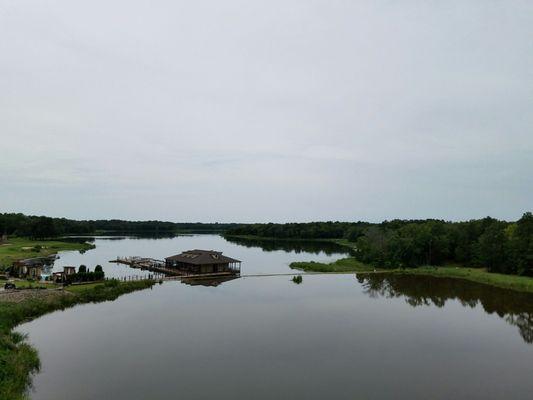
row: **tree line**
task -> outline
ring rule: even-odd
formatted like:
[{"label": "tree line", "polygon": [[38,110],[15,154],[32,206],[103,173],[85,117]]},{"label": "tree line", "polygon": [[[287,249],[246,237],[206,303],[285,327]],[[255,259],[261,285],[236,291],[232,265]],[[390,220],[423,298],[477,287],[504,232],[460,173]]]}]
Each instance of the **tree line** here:
[{"label": "tree line", "polygon": [[77,272],[73,274],[67,275],[65,278],[67,283],[69,284],[73,283],[86,282],[99,281],[105,279],[105,273],[101,265],[97,265],[94,271],[90,271],[85,265],[80,265]]},{"label": "tree line", "polygon": [[364,222],[333,222],[329,221],[327,222],[294,223],[278,224],[274,223],[241,225],[229,228],[225,233],[228,235],[245,236],[253,236],[273,238],[292,239],[336,239],[350,236],[353,236],[352,231],[355,232],[359,229],[372,224]]},{"label": "tree line", "polygon": [[210,223],[179,223],[159,221],[128,221],[115,219],[109,220],[75,220],[64,218],[55,218],[44,216],[30,216],[19,213],[0,213],[0,234],[14,235],[39,239],[51,238],[63,235],[79,235],[102,233],[125,233],[167,235],[182,232],[221,232],[238,224]]},{"label": "tree line", "polygon": [[77,221],[71,219],[8,213],[0,214],[0,233],[30,237],[34,239],[43,239],[69,234],[90,234],[110,232],[144,234],[172,234],[180,232],[223,232],[227,235],[239,235],[287,239],[347,239],[355,244],[357,258],[366,263],[384,268],[413,267],[425,265],[440,265],[453,263],[473,267],[485,267],[492,272],[533,276],[533,214],[527,211],[517,222],[501,221],[490,217],[462,222],[452,222],[432,219],[422,220],[393,220],[380,223],[356,222],[319,222],[276,224],[272,223],[264,224],[179,223],[155,221],[92,220]]},{"label": "tree line", "polygon": [[462,222],[451,222],[440,220],[393,220],[375,224],[363,222],[348,223],[344,222],[322,222],[279,224],[258,224],[244,225],[229,229],[225,234],[232,235],[249,235],[266,237],[312,239],[346,239],[354,243],[356,248],[356,256],[360,261],[383,268],[414,267],[426,265],[436,266],[446,264],[455,264],[474,267],[485,267],[491,272],[533,276],[533,213],[527,212],[516,222],[501,221],[490,217]]}]

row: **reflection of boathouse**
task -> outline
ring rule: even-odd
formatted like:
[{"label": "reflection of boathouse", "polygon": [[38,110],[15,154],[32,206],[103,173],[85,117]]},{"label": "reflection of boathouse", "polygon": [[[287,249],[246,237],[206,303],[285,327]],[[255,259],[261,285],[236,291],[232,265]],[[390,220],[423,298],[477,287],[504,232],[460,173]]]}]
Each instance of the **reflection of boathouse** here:
[{"label": "reflection of boathouse", "polygon": [[181,283],[192,286],[197,286],[216,287],[224,283],[239,278],[233,275],[231,276],[216,276],[210,275],[205,277],[201,276],[185,277],[185,276],[181,278]]},{"label": "reflection of boathouse", "polygon": [[186,251],[180,254],[165,258],[165,267],[172,269],[176,269],[186,274],[209,274],[232,275],[240,275],[240,269],[241,261],[225,256],[221,252],[209,250],[200,250],[197,249]]}]

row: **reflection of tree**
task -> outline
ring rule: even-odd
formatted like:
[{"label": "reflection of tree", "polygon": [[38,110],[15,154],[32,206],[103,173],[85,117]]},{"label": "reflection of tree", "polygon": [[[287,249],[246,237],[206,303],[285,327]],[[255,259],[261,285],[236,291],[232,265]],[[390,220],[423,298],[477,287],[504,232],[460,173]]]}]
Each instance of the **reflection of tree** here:
[{"label": "reflection of tree", "polygon": [[356,278],[364,288],[364,293],[373,298],[381,297],[392,298],[405,297],[407,303],[413,307],[434,305],[440,308],[444,306],[448,300],[458,300],[462,306],[472,308],[480,304],[488,314],[496,314],[512,325],[518,327],[521,337],[528,343],[533,343],[533,295],[455,279],[403,275],[381,274],[370,274],[358,273]]},{"label": "reflection of tree", "polygon": [[528,343],[533,343],[533,328],[532,330],[533,322],[533,317],[532,313],[525,312],[515,315],[510,314],[505,318],[507,322],[518,327],[520,334],[524,340]]},{"label": "reflection of tree", "polygon": [[253,238],[225,237],[226,240],[232,243],[251,248],[260,248],[265,251],[269,252],[282,250],[283,251],[293,251],[297,253],[305,252],[309,253],[318,254],[322,252],[329,256],[335,254],[343,254],[350,255],[351,253],[349,248],[338,244],[326,241],[315,241],[293,240],[260,239]]}]

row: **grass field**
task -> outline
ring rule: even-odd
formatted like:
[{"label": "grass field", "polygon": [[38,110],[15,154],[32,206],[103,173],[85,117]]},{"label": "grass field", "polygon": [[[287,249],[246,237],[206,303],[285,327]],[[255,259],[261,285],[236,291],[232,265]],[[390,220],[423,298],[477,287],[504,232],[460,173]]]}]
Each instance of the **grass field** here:
[{"label": "grass field", "polygon": [[17,289],[38,289],[36,288],[45,289],[51,289],[59,287],[55,284],[51,282],[33,282],[26,280],[15,280],[14,282]]},{"label": "grass field", "polygon": [[89,243],[83,243],[65,242],[58,240],[53,240],[41,241],[15,237],[16,238],[9,238],[8,243],[0,245],[0,270],[4,270],[6,267],[11,266],[14,261],[27,258],[44,257],[54,254],[60,251],[66,251],[70,250],[77,251],[84,251],[94,248],[94,245]]},{"label": "grass field", "polygon": [[102,286],[104,284],[101,282],[92,282],[94,283],[76,284],[70,285],[65,288],[68,292],[75,293],[81,293],[86,292],[92,290],[96,287],[98,286]]}]

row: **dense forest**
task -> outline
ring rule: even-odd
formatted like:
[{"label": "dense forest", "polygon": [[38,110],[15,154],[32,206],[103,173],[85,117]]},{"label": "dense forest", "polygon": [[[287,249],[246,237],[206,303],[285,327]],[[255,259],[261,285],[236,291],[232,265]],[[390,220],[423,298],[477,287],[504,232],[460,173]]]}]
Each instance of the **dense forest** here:
[{"label": "dense forest", "polygon": [[355,243],[356,249],[356,256],[360,261],[383,268],[414,267],[425,265],[440,265],[453,263],[465,266],[485,267],[492,272],[533,276],[533,214],[527,212],[517,222],[507,222],[488,217],[482,219],[463,222],[450,222],[439,220],[395,220],[374,224],[362,222],[349,223],[343,222],[326,222],[275,224],[259,224],[243,225],[228,229],[227,235],[248,235],[279,238],[338,239],[343,238]]},{"label": "dense forest", "polygon": [[84,220],[80,221],[63,218],[54,218],[43,216],[28,216],[18,213],[0,213],[0,234],[5,234],[29,237],[35,239],[42,239],[55,237],[63,235],[71,235],[103,233],[157,234],[158,235],[171,234],[183,232],[220,232],[232,227],[238,226],[236,224],[202,223],[179,223],[156,221],[141,221],[107,220]]},{"label": "dense forest", "polygon": [[355,238],[362,229],[373,224],[362,222],[330,222],[291,223],[281,224],[270,223],[266,224],[252,224],[236,226],[227,230],[227,235],[246,236],[254,236],[283,239],[322,239]]}]

